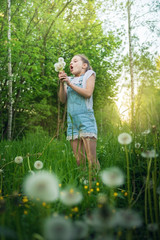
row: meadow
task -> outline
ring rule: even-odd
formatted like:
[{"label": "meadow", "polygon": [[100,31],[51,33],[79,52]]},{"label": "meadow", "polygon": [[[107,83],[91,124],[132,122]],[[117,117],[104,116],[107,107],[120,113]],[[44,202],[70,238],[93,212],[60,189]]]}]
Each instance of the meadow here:
[{"label": "meadow", "polygon": [[[82,239],[86,240],[125,239],[158,239],[160,235],[159,228],[160,180],[159,171],[160,167],[159,158],[160,137],[158,129],[154,127],[138,134],[134,134],[127,129],[115,129],[98,138],[97,147],[97,156],[101,164],[101,168],[92,181],[90,186],[89,181],[90,169],[88,163],[86,172],[81,166],[77,167],[76,161],[72,152],[69,142],[65,140],[65,136],[62,136],[58,139],[48,136],[48,134],[39,128],[33,132],[30,132],[20,140],[8,141],[3,140],[0,144],[0,232],[2,240],[14,239],[23,240],[42,240],[46,239],[53,240],[61,240]],[[42,181],[46,181],[43,174],[49,176],[53,174],[58,184],[58,193],[49,194],[50,199],[47,199],[47,191]],[[126,138],[118,141],[118,136],[127,131],[130,137],[130,143]],[[39,193],[33,186],[37,184],[39,180],[33,180],[39,174],[41,181],[38,187],[42,195],[35,195]],[[52,190],[54,183],[51,182],[49,188]],[[30,184],[27,191],[25,185]],[[33,198],[30,192],[32,188]],[[113,173],[109,175],[106,173]],[[56,185],[53,190],[55,191]]]}]

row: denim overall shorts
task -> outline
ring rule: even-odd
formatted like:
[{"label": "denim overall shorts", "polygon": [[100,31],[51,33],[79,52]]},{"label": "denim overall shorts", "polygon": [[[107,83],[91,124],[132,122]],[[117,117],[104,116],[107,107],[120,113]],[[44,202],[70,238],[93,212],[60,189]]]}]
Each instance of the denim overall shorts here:
[{"label": "denim overall shorts", "polygon": [[[92,137],[97,138],[97,127],[96,120],[95,120],[93,108],[88,109],[87,106],[86,102],[86,98],[83,97],[67,85],[67,126],[68,124],[67,133],[67,140],[72,140],[77,139],[83,137]],[[83,76],[70,78],[70,81],[75,85],[79,87],[83,88],[83,79],[84,75],[81,75]]]}]

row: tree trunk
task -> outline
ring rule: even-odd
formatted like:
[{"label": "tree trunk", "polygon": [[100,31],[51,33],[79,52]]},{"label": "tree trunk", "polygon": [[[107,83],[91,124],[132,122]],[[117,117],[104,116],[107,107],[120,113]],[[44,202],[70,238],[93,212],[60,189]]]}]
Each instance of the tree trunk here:
[{"label": "tree trunk", "polygon": [[12,103],[13,105],[12,100],[12,74],[11,57],[11,0],[7,0],[8,6],[8,95],[9,99],[8,104],[8,123],[7,134],[8,140],[11,140],[12,136]]},{"label": "tree trunk", "polygon": [[128,31],[129,47],[129,59],[130,69],[131,85],[131,127],[133,131],[135,129],[134,118],[134,85],[133,68],[133,60],[132,49],[131,32],[131,23],[130,16],[131,4],[130,0],[128,0],[127,6],[128,18]]}]

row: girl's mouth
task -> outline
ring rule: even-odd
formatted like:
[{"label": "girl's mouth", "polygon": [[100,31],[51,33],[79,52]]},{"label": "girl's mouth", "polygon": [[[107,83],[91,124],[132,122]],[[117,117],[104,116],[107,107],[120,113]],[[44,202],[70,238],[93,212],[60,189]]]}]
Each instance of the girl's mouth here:
[{"label": "girl's mouth", "polygon": [[73,66],[70,66],[70,71],[74,70],[73,69]]}]

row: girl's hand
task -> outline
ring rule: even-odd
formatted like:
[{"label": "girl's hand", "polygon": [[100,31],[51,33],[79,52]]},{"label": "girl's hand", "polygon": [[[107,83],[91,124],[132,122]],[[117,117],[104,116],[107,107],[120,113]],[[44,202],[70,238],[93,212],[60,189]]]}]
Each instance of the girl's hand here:
[{"label": "girl's hand", "polygon": [[58,75],[60,80],[62,83],[66,82],[68,86],[70,83],[69,79],[67,75],[64,71],[63,71],[58,73],[60,74]]}]

